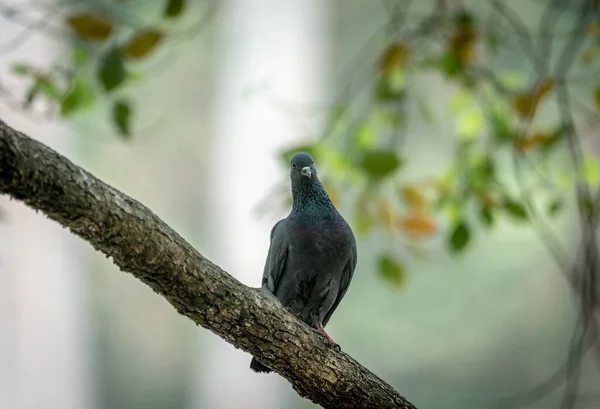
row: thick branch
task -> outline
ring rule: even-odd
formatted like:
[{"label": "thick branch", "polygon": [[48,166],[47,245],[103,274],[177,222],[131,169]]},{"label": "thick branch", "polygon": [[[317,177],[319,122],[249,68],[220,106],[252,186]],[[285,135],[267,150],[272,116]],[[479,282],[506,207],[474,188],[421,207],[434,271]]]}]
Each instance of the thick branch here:
[{"label": "thick branch", "polygon": [[181,313],[200,325],[212,331],[233,345],[255,356],[287,379],[299,394],[326,408],[414,408],[414,406],[387,384],[347,355],[333,350],[317,333],[285,311],[282,306],[259,291],[245,286],[205,258],[147,208],[128,196],[107,185],[46,146],[10,128],[0,120],[0,192],[11,196],[42,212],[88,242],[96,249],[109,256],[120,269],[132,274],[163,296]]}]

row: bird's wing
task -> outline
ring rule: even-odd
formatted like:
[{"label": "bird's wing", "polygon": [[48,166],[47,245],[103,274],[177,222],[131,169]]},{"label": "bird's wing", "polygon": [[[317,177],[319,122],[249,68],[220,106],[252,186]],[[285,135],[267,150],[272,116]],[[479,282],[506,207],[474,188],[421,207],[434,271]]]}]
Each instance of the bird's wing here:
[{"label": "bird's wing", "polygon": [[262,282],[262,287],[267,289],[272,293],[274,293],[279,281],[286,262],[288,251],[288,241],[285,229],[286,219],[282,219],[275,224],[272,229],[270,235],[270,246],[264,268]]},{"label": "bird's wing", "polygon": [[340,285],[337,297],[334,303],[325,316],[323,320],[323,326],[325,326],[329,320],[344,296],[350,284],[357,262],[357,252],[356,243],[354,243],[352,249],[351,257],[344,268],[340,280],[339,285]]}]

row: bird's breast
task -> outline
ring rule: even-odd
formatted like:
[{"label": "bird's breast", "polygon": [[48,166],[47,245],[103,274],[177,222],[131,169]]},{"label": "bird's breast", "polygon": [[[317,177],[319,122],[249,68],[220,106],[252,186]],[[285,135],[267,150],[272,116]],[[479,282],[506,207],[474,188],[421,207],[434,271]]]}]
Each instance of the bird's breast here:
[{"label": "bird's breast", "polygon": [[304,225],[296,226],[292,235],[290,242],[289,254],[292,260],[299,260],[311,262],[319,262],[323,265],[337,264],[345,261],[351,250],[351,242],[346,232],[338,226],[326,223],[316,226]]}]

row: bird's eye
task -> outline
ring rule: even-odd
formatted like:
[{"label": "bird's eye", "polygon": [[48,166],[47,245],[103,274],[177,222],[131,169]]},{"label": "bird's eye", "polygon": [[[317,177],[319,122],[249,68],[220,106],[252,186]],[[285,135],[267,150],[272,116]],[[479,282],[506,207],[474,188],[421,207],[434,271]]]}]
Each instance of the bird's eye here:
[{"label": "bird's eye", "polygon": [[294,163],[292,163],[292,168],[296,168],[296,164]]}]

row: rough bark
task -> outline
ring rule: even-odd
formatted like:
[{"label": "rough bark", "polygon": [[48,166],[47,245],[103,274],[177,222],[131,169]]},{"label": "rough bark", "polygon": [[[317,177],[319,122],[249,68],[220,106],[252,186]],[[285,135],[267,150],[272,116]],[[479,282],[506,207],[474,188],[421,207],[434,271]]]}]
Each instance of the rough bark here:
[{"label": "rough bark", "polygon": [[231,344],[255,356],[290,382],[299,394],[326,408],[415,408],[412,404],[387,384],[346,354],[331,349],[319,334],[295,318],[275,301],[256,289],[245,286],[205,258],[145,206],[106,184],[46,146],[11,128],[0,120],[0,192],[11,196],[44,213],[112,259],[121,270],[132,274],[168,300],[178,312],[215,333]]}]

